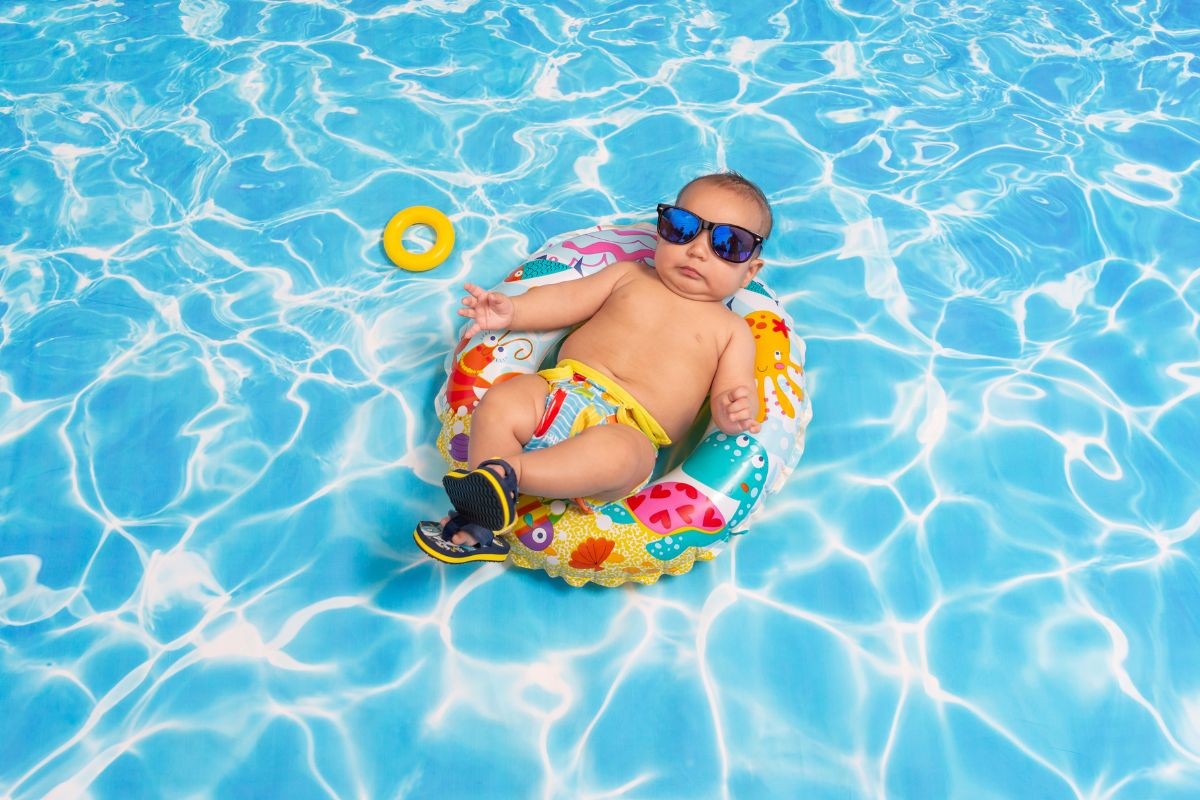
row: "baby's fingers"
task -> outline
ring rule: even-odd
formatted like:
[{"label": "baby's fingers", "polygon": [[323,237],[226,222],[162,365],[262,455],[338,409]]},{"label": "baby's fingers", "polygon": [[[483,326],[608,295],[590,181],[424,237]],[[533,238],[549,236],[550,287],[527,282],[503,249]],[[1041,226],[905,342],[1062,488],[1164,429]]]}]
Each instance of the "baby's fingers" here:
[{"label": "baby's fingers", "polygon": [[475,284],[469,283],[465,283],[464,288],[473,299],[473,301],[480,302],[485,302],[490,292]]},{"label": "baby's fingers", "polygon": [[727,405],[726,409],[728,414],[740,416],[749,414],[750,408],[749,402],[745,399],[731,400]]},{"label": "baby's fingers", "polygon": [[742,385],[736,387],[729,391],[728,396],[733,401],[743,400],[749,398],[749,387]]}]

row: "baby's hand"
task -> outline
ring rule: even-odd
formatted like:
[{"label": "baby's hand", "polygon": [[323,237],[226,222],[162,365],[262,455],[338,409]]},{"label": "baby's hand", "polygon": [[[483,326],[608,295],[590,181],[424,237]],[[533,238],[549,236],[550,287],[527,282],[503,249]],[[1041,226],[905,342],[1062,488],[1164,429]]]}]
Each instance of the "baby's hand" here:
[{"label": "baby's hand", "polygon": [[761,424],[755,419],[751,401],[752,390],[749,386],[743,385],[729,390],[714,398],[711,404],[714,421],[722,432],[732,435],[744,432],[757,433],[761,430]]},{"label": "baby's hand", "polygon": [[476,322],[463,333],[463,338],[469,338],[481,330],[503,330],[511,324],[515,308],[513,300],[503,293],[487,291],[476,285],[467,282],[464,286],[469,295],[460,301],[464,307],[458,310],[459,315],[471,318]]}]

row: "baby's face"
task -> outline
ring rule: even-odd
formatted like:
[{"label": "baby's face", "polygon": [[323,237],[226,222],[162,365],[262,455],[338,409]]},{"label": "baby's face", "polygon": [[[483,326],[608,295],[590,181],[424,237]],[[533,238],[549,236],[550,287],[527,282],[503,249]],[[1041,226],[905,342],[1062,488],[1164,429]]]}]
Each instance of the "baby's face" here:
[{"label": "baby's face", "polygon": [[[712,251],[710,230],[704,230],[686,244],[673,244],[659,237],[655,258],[655,267],[661,281],[679,295],[695,300],[722,301],[747,285],[764,263],[757,256],[744,263],[731,263],[720,258]],[[702,182],[687,189],[677,205],[708,221],[736,225],[761,235],[766,223],[763,212],[755,202],[738,191],[708,182]]]}]

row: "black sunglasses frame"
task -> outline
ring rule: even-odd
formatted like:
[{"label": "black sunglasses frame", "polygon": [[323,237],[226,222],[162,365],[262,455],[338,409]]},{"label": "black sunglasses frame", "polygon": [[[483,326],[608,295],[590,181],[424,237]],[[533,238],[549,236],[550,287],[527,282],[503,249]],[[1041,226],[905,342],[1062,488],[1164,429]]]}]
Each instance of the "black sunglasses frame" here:
[{"label": "black sunglasses frame", "polygon": [[[659,225],[661,225],[664,212],[672,209],[680,211],[690,215],[700,222],[700,226],[695,235],[687,240],[674,244],[686,244],[691,242],[704,231],[708,229],[710,236],[710,247],[716,255],[726,262],[738,264],[752,260],[761,248],[765,238],[743,227],[727,223],[714,223],[701,218],[693,212],[671,204],[659,203],[657,207]],[[718,227],[725,227],[746,233],[751,236],[754,243],[747,258],[741,261],[737,261],[726,258],[718,253],[713,241],[713,230]]]}]

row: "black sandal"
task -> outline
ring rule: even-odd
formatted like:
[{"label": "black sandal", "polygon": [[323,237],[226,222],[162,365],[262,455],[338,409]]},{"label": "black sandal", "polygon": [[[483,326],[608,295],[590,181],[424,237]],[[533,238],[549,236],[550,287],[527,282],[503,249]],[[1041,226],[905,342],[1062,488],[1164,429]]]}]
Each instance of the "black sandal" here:
[{"label": "black sandal", "polygon": [[[484,460],[476,469],[470,471],[453,470],[443,478],[443,485],[448,496],[457,511],[468,519],[495,531],[503,531],[515,522],[518,497],[516,473],[511,465],[500,459]],[[490,464],[500,467],[504,474],[499,475],[487,468]]]},{"label": "black sandal", "polygon": [[[414,531],[414,538],[417,544],[427,555],[442,562],[455,564],[476,561],[505,561],[511,548],[508,542],[483,526],[470,522],[459,513],[451,517],[444,527],[435,521],[419,521]],[[450,538],[459,531],[472,535],[478,543],[474,546],[455,544]]]}]

